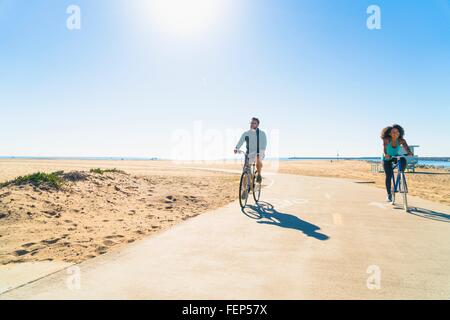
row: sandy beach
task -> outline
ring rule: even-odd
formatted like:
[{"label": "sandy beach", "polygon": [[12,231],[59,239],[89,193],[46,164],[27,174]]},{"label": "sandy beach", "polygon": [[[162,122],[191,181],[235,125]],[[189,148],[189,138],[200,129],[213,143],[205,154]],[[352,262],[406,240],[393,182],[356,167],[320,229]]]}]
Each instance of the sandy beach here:
[{"label": "sandy beach", "polygon": [[[238,176],[226,173],[206,172],[193,169],[175,168],[168,163],[161,162],[117,161],[61,161],[39,160],[1,160],[0,165],[0,182],[5,182],[16,177],[41,171],[46,172],[64,171],[64,183],[60,190],[36,188],[30,185],[11,185],[0,188],[0,264],[39,261],[60,261],[76,263],[100,255],[147,236],[165,230],[178,223],[202,213],[222,206],[235,199],[235,188],[238,183]],[[118,171],[99,173],[89,171],[94,168],[117,168]]]}]

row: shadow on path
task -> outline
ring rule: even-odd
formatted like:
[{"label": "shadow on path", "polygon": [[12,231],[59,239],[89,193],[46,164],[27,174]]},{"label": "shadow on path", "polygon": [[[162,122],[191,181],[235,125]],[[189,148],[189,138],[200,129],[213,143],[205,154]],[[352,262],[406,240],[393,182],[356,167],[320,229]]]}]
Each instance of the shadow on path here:
[{"label": "shadow on path", "polygon": [[450,221],[450,215],[443,213],[427,209],[414,207],[409,208],[409,213],[423,218],[449,223]]},{"label": "shadow on path", "polygon": [[320,227],[303,220],[294,215],[278,212],[271,204],[266,202],[261,201],[256,205],[249,205],[242,209],[243,213],[250,218],[257,220],[257,223],[263,224],[267,224],[285,228],[297,230],[308,236],[322,241],[330,239],[327,235],[317,232],[317,230],[320,230]]}]

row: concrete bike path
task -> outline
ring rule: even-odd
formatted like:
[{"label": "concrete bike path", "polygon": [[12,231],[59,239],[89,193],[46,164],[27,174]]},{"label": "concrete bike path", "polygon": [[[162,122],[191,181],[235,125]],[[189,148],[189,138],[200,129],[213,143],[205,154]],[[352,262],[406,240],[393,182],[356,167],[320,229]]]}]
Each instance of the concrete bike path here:
[{"label": "concrete bike path", "polygon": [[383,190],[349,180],[277,174],[267,176],[269,186],[263,189],[261,207],[248,207],[243,214],[236,202],[184,222],[162,233],[137,242],[122,249],[68,268],[0,295],[0,299],[309,299],[450,299],[450,207],[411,197],[410,205],[418,208],[409,214],[384,202]]}]

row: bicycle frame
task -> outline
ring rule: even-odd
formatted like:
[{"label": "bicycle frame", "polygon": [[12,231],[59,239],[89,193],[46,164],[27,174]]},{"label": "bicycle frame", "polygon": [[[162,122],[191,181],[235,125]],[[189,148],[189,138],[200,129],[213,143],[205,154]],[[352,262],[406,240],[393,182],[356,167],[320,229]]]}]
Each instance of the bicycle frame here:
[{"label": "bicycle frame", "polygon": [[[393,166],[393,170],[397,169],[398,173],[397,174],[397,178],[396,178],[394,173],[392,180],[393,179],[394,188],[393,192],[396,193],[398,192],[403,193],[408,193],[408,191],[405,174],[402,166],[401,161],[402,156],[401,156],[394,157],[397,159],[397,163]],[[399,182],[402,180],[404,181],[404,185]]]},{"label": "bicycle frame", "polygon": [[245,155],[245,160],[243,168],[243,172],[250,174],[250,176],[252,179],[255,173],[255,164],[251,164],[251,166],[249,162],[249,157],[248,153],[242,152],[244,151],[240,151],[237,153],[244,153]]}]

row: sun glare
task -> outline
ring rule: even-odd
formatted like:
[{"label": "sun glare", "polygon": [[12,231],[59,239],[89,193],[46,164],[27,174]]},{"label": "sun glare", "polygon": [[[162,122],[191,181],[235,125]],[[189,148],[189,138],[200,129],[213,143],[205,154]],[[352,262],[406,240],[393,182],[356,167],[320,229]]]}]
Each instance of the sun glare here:
[{"label": "sun glare", "polygon": [[152,20],[162,31],[172,33],[179,35],[190,35],[208,31],[213,28],[220,17],[223,9],[224,0],[149,0],[148,2]]}]

